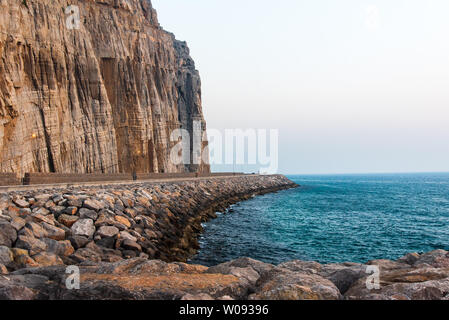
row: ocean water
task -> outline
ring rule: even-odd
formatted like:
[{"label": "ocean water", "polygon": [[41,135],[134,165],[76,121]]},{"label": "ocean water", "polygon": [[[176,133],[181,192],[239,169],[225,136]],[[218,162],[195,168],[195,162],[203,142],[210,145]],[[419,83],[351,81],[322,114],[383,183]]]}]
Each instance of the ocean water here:
[{"label": "ocean water", "polygon": [[301,185],[300,188],[257,197],[233,206],[228,214],[222,214],[216,219],[204,224],[205,231],[200,240],[201,248],[198,254],[191,262],[210,266],[244,256],[275,264],[296,259],[317,261],[322,263],[343,262],[366,262],[373,259],[396,259],[409,252],[425,252],[436,249],[449,249],[449,173],[437,174],[340,175],[326,176],[289,176],[290,179]]}]

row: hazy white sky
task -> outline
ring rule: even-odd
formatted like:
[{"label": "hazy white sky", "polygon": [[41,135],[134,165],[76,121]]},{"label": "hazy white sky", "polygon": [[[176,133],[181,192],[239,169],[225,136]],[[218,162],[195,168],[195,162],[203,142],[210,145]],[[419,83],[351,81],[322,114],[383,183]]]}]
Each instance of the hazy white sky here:
[{"label": "hazy white sky", "polygon": [[208,128],[271,128],[280,130],[279,164],[281,173],[328,173],[449,171],[449,0],[277,0],[153,0],[160,22],[165,29],[175,33],[178,39],[187,41],[202,77],[203,106]]}]

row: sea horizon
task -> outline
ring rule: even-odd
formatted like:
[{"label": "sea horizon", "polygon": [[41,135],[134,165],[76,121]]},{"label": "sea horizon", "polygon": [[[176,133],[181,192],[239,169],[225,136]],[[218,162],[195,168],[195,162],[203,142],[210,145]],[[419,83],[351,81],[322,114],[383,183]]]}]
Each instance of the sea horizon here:
[{"label": "sea horizon", "polygon": [[242,256],[276,264],[292,260],[317,261],[323,263],[340,263],[349,261],[361,263],[377,259],[397,259],[410,252],[425,252],[437,249],[449,249],[449,187],[449,172],[437,173],[355,174],[305,175],[285,175],[299,185],[299,188],[256,197],[233,206],[229,212],[204,224],[205,232],[200,238],[201,248],[192,262],[213,265]]}]

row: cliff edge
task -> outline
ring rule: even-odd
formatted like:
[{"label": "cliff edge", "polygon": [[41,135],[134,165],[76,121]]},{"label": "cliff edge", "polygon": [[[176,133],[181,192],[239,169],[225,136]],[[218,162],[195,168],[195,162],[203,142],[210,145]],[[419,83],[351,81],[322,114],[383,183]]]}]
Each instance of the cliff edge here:
[{"label": "cliff edge", "polygon": [[[27,172],[96,173],[137,172],[183,172],[190,171],[209,172],[209,165],[173,164],[169,158],[171,149],[177,142],[170,141],[170,133],[176,129],[186,129],[193,135],[195,121],[202,124],[201,133],[206,130],[201,103],[201,84],[199,75],[185,42],[177,41],[173,35],[163,30],[159,25],[156,13],[149,0],[87,0],[83,1],[45,0],[0,0],[0,172],[14,172],[20,174]],[[207,142],[203,142],[202,148],[206,147]]]}]

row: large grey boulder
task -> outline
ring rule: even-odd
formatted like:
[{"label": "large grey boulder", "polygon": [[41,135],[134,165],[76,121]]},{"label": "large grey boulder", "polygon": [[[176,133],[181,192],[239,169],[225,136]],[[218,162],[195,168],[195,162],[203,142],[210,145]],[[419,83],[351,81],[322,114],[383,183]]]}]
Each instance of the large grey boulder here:
[{"label": "large grey boulder", "polygon": [[80,236],[84,236],[90,238],[94,235],[96,229],[94,225],[94,221],[91,219],[81,219],[76,222],[75,222],[71,228],[71,232],[72,231],[74,235]]}]

